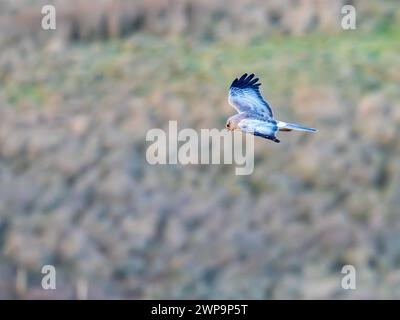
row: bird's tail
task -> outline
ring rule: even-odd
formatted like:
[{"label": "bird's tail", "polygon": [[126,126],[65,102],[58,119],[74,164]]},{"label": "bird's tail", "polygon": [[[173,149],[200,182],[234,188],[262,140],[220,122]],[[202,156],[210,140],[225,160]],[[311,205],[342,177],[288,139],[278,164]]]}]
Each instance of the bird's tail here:
[{"label": "bird's tail", "polygon": [[280,121],[278,121],[277,125],[279,130],[282,131],[289,131],[293,130],[307,132],[312,132],[314,133],[318,131],[317,129],[302,126],[297,124],[288,123]]}]

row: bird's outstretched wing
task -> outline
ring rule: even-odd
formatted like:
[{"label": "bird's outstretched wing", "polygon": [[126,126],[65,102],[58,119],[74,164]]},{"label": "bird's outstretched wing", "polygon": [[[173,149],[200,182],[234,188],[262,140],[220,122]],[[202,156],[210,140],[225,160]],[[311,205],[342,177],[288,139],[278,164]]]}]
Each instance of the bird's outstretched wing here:
[{"label": "bird's outstretched wing", "polygon": [[244,112],[252,112],[264,117],[266,119],[273,118],[273,114],[271,109],[269,105],[263,98],[259,91],[259,87],[262,83],[258,83],[258,78],[253,79],[255,74],[248,75],[246,73],[239,78],[237,78],[233,81],[230,87],[229,94],[229,102],[239,113]]}]

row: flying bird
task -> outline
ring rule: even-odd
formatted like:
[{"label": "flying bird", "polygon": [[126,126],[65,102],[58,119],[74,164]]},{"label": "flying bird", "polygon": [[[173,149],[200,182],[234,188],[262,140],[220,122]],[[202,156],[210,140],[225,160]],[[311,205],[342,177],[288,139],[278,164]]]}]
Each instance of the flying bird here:
[{"label": "flying bird", "polygon": [[229,92],[229,103],[235,108],[238,113],[227,120],[226,127],[229,131],[238,130],[268,139],[278,143],[280,142],[275,135],[280,131],[291,131],[293,130],[307,132],[318,132],[313,128],[309,128],[301,125],[279,121],[274,118],[272,110],[268,103],[263,98],[259,90],[260,83],[258,78],[254,78],[254,74],[250,74],[249,77],[246,73],[239,78],[236,78],[231,84]]}]

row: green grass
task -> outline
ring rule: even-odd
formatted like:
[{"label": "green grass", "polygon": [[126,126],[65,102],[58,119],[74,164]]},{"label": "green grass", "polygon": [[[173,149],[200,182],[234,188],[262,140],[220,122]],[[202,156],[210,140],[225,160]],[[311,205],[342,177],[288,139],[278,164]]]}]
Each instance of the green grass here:
[{"label": "green grass", "polygon": [[18,105],[23,103],[39,105],[43,104],[46,98],[45,88],[37,83],[24,83],[26,84],[13,85],[7,86],[7,93],[8,103],[12,105]]},{"label": "green grass", "polygon": [[[43,53],[37,52],[37,64],[33,69],[25,70],[24,78],[10,78],[4,86],[4,92],[7,102],[12,105],[29,102],[45,106],[49,91],[76,97],[93,96],[103,97],[110,92],[118,92],[118,87],[130,85],[134,94],[143,97],[151,96],[155,91],[178,94],[186,99],[204,99],[204,88],[212,87],[212,95],[224,94],[233,78],[245,72],[254,72],[259,76],[263,84],[262,91],[278,99],[291,96],[299,86],[332,86],[338,89],[344,98],[355,99],[367,92],[377,90],[385,90],[395,99],[399,99],[398,84],[399,80],[400,48],[400,32],[396,31],[365,34],[356,30],[330,35],[314,34],[302,37],[276,36],[243,44],[235,42],[195,43],[182,39],[170,39],[146,35],[138,35],[126,40],[114,40],[103,42],[72,44],[63,52],[54,57],[43,57]],[[34,81],[37,72],[47,75],[44,81]]]}]

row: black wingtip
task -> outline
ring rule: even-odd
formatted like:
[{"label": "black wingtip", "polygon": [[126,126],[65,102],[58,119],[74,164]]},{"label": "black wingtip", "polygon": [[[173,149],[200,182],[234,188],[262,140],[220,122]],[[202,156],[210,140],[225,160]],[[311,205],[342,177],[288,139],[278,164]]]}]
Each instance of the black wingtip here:
[{"label": "black wingtip", "polygon": [[240,79],[237,78],[232,82],[231,87],[241,88],[242,89],[247,88],[251,88],[258,89],[258,87],[262,84],[258,82],[259,78],[252,79],[256,76],[254,75],[256,74],[252,73],[249,75],[246,73],[239,78]]}]

